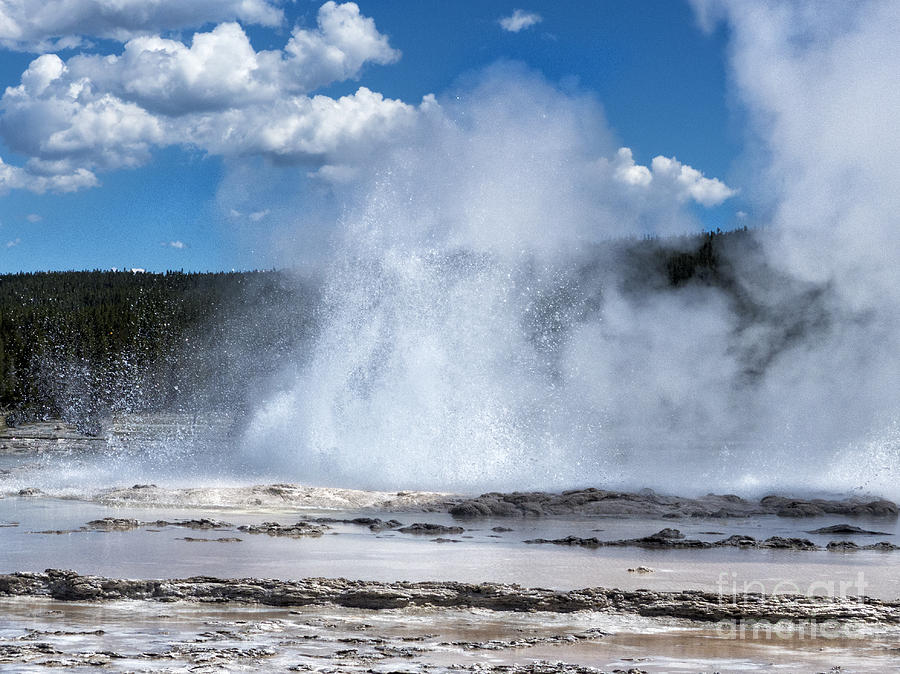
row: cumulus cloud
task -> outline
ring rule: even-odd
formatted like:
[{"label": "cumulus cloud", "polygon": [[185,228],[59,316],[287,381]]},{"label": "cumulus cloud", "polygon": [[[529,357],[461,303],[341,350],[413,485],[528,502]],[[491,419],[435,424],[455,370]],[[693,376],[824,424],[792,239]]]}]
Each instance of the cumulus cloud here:
[{"label": "cumulus cloud", "polygon": [[701,205],[709,207],[718,205],[734,195],[735,191],[716,178],[707,178],[699,170],[680,162],[674,157],[668,158],[661,156],[655,156],[651,164],[654,180],[669,182],[678,198],[682,200],[692,199]]},{"label": "cumulus cloud", "polygon": [[308,93],[333,82],[358,78],[366,63],[389,64],[399,59],[400,52],[390,47],[387,37],[379,33],[372,19],[361,15],[356,4],[327,2],[319,9],[316,30],[296,29],[282,51],[255,51],[242,27],[236,23],[223,23],[208,32],[194,34],[190,45],[156,36],[136,38],[127,42],[121,55],[75,57],[66,64],[69,79],[75,81],[88,80],[96,88],[141,105],[146,110],[170,115],[239,108],[254,104],[266,104],[292,95]]},{"label": "cumulus cloud", "polygon": [[186,248],[187,244],[179,240],[172,240],[174,241],[162,242],[161,246],[175,249],[180,250]]},{"label": "cumulus cloud", "polygon": [[351,2],[339,4],[329,0],[320,8],[317,21],[319,27],[315,31],[295,29],[285,49],[292,78],[308,90],[325,83],[355,78],[365,63],[391,64],[400,58],[400,52],[389,45],[388,38],[378,32],[373,19],[362,16],[357,5]]},{"label": "cumulus cloud", "polygon": [[503,30],[516,33],[528,28],[542,21],[542,17],[538,14],[533,12],[529,12],[521,9],[515,9],[511,15],[500,19],[499,22]]},{"label": "cumulus cloud", "polygon": [[652,182],[653,177],[649,169],[645,166],[637,165],[633,157],[632,149],[623,147],[618,150],[616,157],[616,166],[614,174],[617,180],[629,185],[646,186]]},{"label": "cumulus cloud", "polygon": [[21,238],[17,238],[12,240],[7,241],[5,245],[7,249],[12,248],[18,246],[21,242]]},{"label": "cumulus cloud", "polygon": [[50,191],[60,193],[73,192],[83,188],[94,187],[100,184],[93,173],[85,169],[78,169],[72,172],[47,176],[33,174],[19,167],[6,164],[0,157],[0,194],[13,189],[24,189],[38,194]]},{"label": "cumulus cloud", "polygon": [[0,0],[0,44],[6,48],[40,52],[76,47],[83,44],[83,36],[123,41],[139,36],[233,20],[239,20],[246,24],[273,26],[283,23],[283,15],[276,2],[265,0],[148,0]]},{"label": "cumulus cloud", "polygon": [[[340,98],[309,94],[315,89],[338,80],[354,79],[367,63],[391,63],[400,55],[355,4],[327,2],[319,10],[316,29],[295,29],[283,51],[255,51],[243,29],[236,23],[222,23],[210,31],[195,34],[190,44],[154,36],[141,36],[128,41],[119,55],[77,55],[65,61],[55,54],[44,54],[32,61],[17,87],[9,87],[0,101],[0,132],[9,147],[29,158],[25,168],[36,189],[64,189],[90,185],[93,171],[137,166],[148,161],[154,148],[175,145],[191,146],[211,154],[230,156],[258,154],[285,161],[340,164],[375,147],[411,125],[419,109],[364,88]],[[10,188],[25,180],[21,172],[5,181]]]},{"label": "cumulus cloud", "polygon": [[718,179],[705,177],[701,171],[680,162],[674,157],[668,158],[660,155],[653,158],[649,168],[636,163],[631,148],[623,147],[618,150],[612,163],[614,179],[634,188],[654,191],[661,196],[680,202],[692,200],[706,207],[718,206],[737,192]]},{"label": "cumulus cloud", "polygon": [[43,217],[39,214],[31,213],[26,216],[26,220],[30,223],[34,224],[42,221]]}]

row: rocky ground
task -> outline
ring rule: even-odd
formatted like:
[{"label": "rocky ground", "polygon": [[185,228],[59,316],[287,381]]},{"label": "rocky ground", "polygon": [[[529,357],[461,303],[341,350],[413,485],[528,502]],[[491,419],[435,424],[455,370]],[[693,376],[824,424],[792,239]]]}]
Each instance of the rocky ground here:
[{"label": "rocky ground", "polygon": [[[85,622],[79,627],[48,612],[46,620],[20,615],[19,632],[0,628],[0,670],[83,667],[86,671],[366,671],[613,672],[668,671],[665,664],[652,665],[618,656],[601,662],[589,654],[610,636],[589,622],[597,617],[670,622],[710,631],[718,624],[834,624],[849,632],[860,628],[889,630],[895,645],[900,637],[900,602],[861,597],[821,597],[750,594],[732,596],[700,591],[622,590],[598,587],[561,591],[499,583],[354,581],[338,578],[274,579],[198,577],[158,580],[128,580],[51,569],[41,573],[0,574],[0,614],[10,605],[27,612],[51,603],[65,617],[72,606],[86,607]],[[683,498],[645,490],[634,492],[589,488],[560,492],[494,492],[476,496],[420,491],[366,491],[287,484],[217,487],[172,488],[151,484],[101,489],[79,496],[121,514],[117,507],[134,508],[130,516],[52,520],[31,529],[15,520],[0,522],[6,533],[74,535],[80,542],[92,535],[132,540],[136,531],[184,530],[180,545],[199,551],[233,551],[230,547],[193,546],[197,543],[237,544],[242,551],[251,541],[290,546],[321,546],[350,531],[381,536],[445,543],[502,538],[538,545],[675,550],[893,551],[900,545],[877,537],[896,537],[897,504],[880,498],[796,498],[774,494],[753,500],[730,494]],[[100,440],[81,437],[70,428],[54,423],[34,426],[24,436],[21,429],[0,429],[0,450],[12,463],[0,471],[0,491],[27,454],[95,452]],[[178,623],[190,611],[200,611],[197,629],[142,650],[121,636],[131,634],[130,613],[156,611]],[[429,632],[424,623],[412,631],[398,632],[396,626],[418,617],[428,612],[429,620],[493,620],[493,629],[461,636],[449,630]],[[825,518],[825,527],[795,523],[773,531],[784,536],[753,537],[737,524],[755,518]],[[630,538],[631,523],[616,534],[595,535],[596,517],[616,520],[661,519],[654,534]],[[46,495],[37,487],[21,482],[4,493],[28,502]],[[124,606],[122,622],[108,630],[90,621]],[[526,518],[556,518],[561,523],[528,536]],[[666,571],[637,565],[627,570],[652,580]],[[340,611],[367,612],[368,622],[333,618]],[[235,616],[261,610],[280,612],[276,618],[257,620]],[[579,626],[553,630],[545,626],[570,617]],[[388,618],[395,622],[389,631],[364,626]],[[160,507],[179,508],[168,516],[141,509]],[[697,531],[706,517],[719,532]],[[529,628],[519,625],[527,616],[540,616]],[[321,517],[321,509],[333,509],[338,517]],[[157,625],[143,635],[161,634]]]},{"label": "rocky ground", "polygon": [[[0,637],[0,670],[27,671],[55,670],[153,672],[309,671],[328,672],[520,672],[524,673],[641,672],[625,652],[608,658],[601,651],[590,654],[590,648],[610,649],[602,640],[610,635],[590,619],[558,620],[551,616],[526,616],[521,619],[499,621],[485,612],[420,610],[373,612],[332,607],[320,609],[270,609],[217,605],[199,609],[185,603],[135,606],[133,602],[111,602],[103,605],[36,600],[32,603],[0,599],[0,609],[9,618]],[[588,650],[574,660],[598,660],[597,655],[614,664],[602,669],[585,664],[567,663],[545,658],[573,653],[576,648]]]},{"label": "rocky ground", "polygon": [[474,584],[454,582],[385,582],[316,578],[293,581],[255,578],[223,579],[209,577],[157,580],[128,580],[78,574],[72,571],[50,569],[43,573],[0,574],[0,597],[48,597],[59,600],[83,601],[144,600],[159,602],[187,601],[196,602],[235,602],[279,606],[333,605],[358,609],[379,610],[418,607],[485,609],[493,611],[570,613],[580,611],[593,611],[673,618],[704,622],[727,620],[808,621],[845,621],[900,625],[900,601],[890,602],[864,597],[814,597],[798,595],[743,594],[737,597],[701,591],[665,592],[600,588],[560,591],[493,583]]},{"label": "rocky ground", "polygon": [[685,498],[661,494],[649,489],[632,493],[593,488],[588,488],[557,493],[537,492],[488,493],[474,498],[460,500],[449,507],[449,512],[456,518],[569,516],[576,515],[629,515],[652,516],[674,519],[706,517],[727,518],[775,515],[782,517],[806,517],[830,514],[848,516],[874,516],[897,517],[898,509],[896,503],[883,499],[848,498],[844,499],[803,499],[774,495],[766,496],[759,500],[751,500],[730,494],[723,495],[711,494],[697,498]]},{"label": "rocky ground", "polygon": [[769,671],[774,667],[793,672],[890,672],[900,645],[900,603],[860,598],[827,599],[802,596],[724,596],[700,592],[628,592],[597,587],[565,592],[511,585],[437,582],[385,583],[316,578],[298,581],[198,578],[148,581],[85,576],[70,571],[48,570],[43,573],[0,574],[0,610],[5,618],[0,634],[0,671],[66,670],[148,672],[311,671],[322,672],[497,672],[545,674],[669,672],[676,662],[678,671]]},{"label": "rocky ground", "polygon": [[448,493],[416,491],[383,492],[284,484],[235,487],[170,489],[150,484],[102,490],[93,499],[108,505],[140,505],[186,507],[274,508],[282,507],[333,508],[343,510],[369,510],[387,512],[448,512],[460,521],[487,518],[626,516],[656,517],[665,519],[730,518],[746,518],[764,515],[794,518],[802,518],[828,515],[895,518],[899,515],[895,502],[880,498],[804,499],[775,495],[766,496],[758,500],[746,499],[733,495],[710,494],[695,499],[664,495],[648,489],[633,493],[591,488],[554,493],[546,492],[487,493],[472,499]]}]

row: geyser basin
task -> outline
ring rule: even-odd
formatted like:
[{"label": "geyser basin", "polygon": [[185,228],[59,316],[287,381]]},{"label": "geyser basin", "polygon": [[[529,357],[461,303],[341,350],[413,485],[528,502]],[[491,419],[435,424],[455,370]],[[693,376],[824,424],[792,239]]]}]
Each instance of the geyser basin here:
[{"label": "geyser basin", "polygon": [[[613,540],[648,536],[665,527],[677,527],[686,538],[712,541],[739,534],[761,540],[772,536],[805,538],[822,547],[836,538],[865,544],[885,540],[900,544],[898,521],[881,518],[853,518],[852,524],[884,533],[877,536],[810,534],[809,530],[847,522],[846,516],[799,519],[770,516],[682,520],[639,517],[497,518],[462,521],[440,512],[407,511],[339,510],[267,505],[235,508],[129,506],[121,499],[113,505],[53,498],[8,496],[0,501],[0,536],[0,571],[42,570],[50,566],[115,577],[160,578],[199,575],[296,579],[319,576],[385,580],[428,580],[493,581],[565,589],[595,586],[673,590],[690,588],[731,593],[747,586],[762,592],[803,590],[821,582],[821,588],[893,599],[900,596],[900,586],[893,573],[900,552],[850,552],[723,548],[703,550],[624,547],[581,548],[576,546],[534,545],[524,541],[572,536]],[[324,517],[334,521],[362,515],[410,524],[420,521],[465,529],[461,532],[414,536],[395,529],[372,532],[365,526],[332,522],[321,536],[296,538],[245,533],[238,527],[272,520],[287,524]],[[88,523],[106,516],[149,523],[125,531],[81,530]],[[156,523],[196,519],[202,515],[226,524],[213,530]],[[650,567],[655,572],[641,575],[628,569]],[[208,491],[210,499],[222,498],[213,490]],[[197,489],[191,498],[198,498],[204,489]]]}]

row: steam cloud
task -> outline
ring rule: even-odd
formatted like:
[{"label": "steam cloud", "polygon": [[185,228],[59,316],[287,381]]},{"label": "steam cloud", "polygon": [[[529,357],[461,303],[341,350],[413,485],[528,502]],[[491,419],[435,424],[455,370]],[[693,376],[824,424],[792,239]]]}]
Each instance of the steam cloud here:
[{"label": "steam cloud", "polygon": [[[891,110],[897,110],[900,12],[892,3],[840,4],[810,11],[805,5],[695,2],[698,17],[711,31],[723,19],[731,33],[731,75],[751,121],[748,165],[766,169],[746,186],[771,225],[758,236],[764,256],[735,259],[740,295],[754,306],[752,320],[735,308],[734,296],[700,286],[634,297],[617,284],[622,261],[612,254],[585,268],[597,241],[632,234],[670,234],[696,229],[686,201],[715,204],[734,193],[727,185],[664,157],[642,167],[615,141],[592,98],[563,93],[535,75],[513,66],[496,66],[460,95],[422,107],[416,127],[390,149],[326,182],[341,221],[328,271],[321,335],[257,411],[246,437],[246,457],[284,477],[370,487],[521,488],[608,484],[685,491],[714,488],[748,492],[784,488],[893,492],[900,440],[896,418],[900,393],[900,285],[897,272],[900,148]],[[322,213],[290,224],[297,229],[328,217]]]}]

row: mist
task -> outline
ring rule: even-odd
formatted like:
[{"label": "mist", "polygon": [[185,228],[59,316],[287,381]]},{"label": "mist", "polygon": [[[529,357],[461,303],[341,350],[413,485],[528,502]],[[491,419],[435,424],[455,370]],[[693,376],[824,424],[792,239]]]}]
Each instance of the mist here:
[{"label": "mist", "polygon": [[[518,489],[586,486],[652,487],[683,493],[714,490],[754,494],[772,490],[898,492],[891,475],[900,467],[897,421],[900,374],[896,240],[898,137],[887,114],[900,88],[883,50],[896,54],[897,7],[876,3],[815,14],[795,6],[696,3],[698,18],[710,30],[729,30],[732,85],[749,118],[746,166],[765,167],[746,187],[768,219],[729,260],[735,275],[729,289],[697,283],[635,291],[622,281],[636,270],[615,240],[699,231],[693,204],[718,204],[735,191],[672,158],[657,157],[648,167],[638,164],[605,122],[601,104],[588,93],[564,90],[520,65],[498,64],[423,107],[416,127],[364,159],[321,171],[306,180],[328,191],[327,212],[341,214],[325,248],[320,332],[261,397],[243,440],[242,460],[281,479],[371,488]],[[319,217],[315,210],[288,224],[302,230]]]}]

